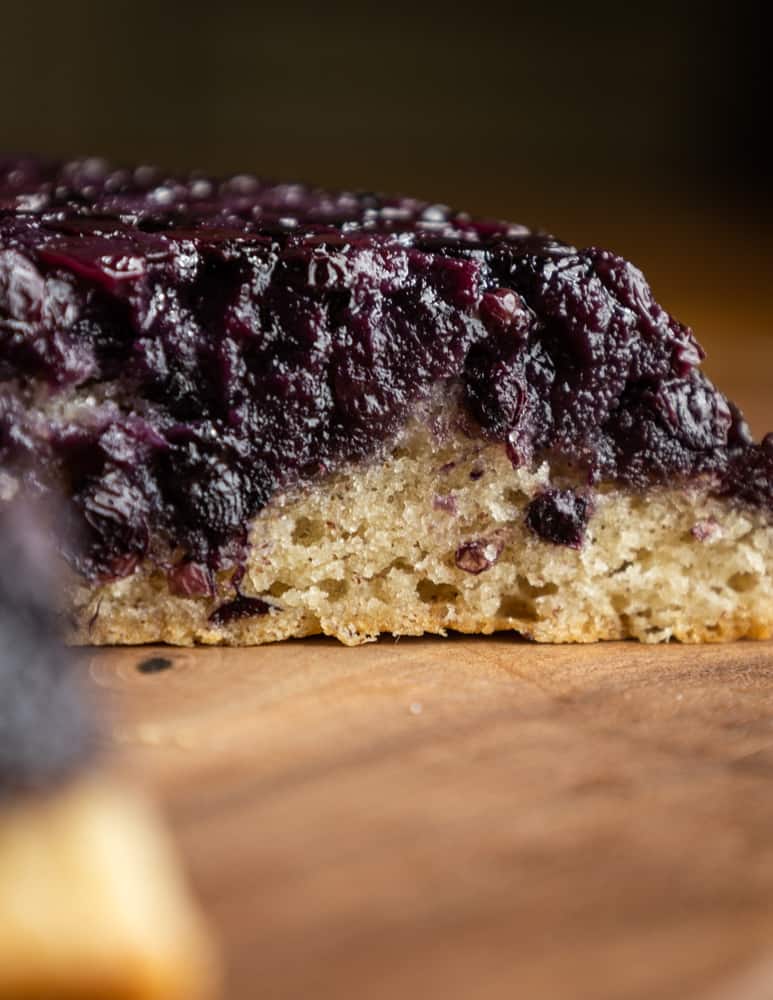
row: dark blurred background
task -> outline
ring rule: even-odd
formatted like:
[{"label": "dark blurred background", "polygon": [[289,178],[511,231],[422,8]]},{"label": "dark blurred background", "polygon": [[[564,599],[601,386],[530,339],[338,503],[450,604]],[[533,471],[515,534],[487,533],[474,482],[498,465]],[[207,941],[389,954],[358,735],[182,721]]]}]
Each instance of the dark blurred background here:
[{"label": "dark blurred background", "polygon": [[610,244],[645,267],[666,305],[686,316],[718,350],[729,352],[730,339],[719,335],[725,324],[741,324],[754,337],[767,339],[773,208],[768,150],[773,84],[763,4],[551,3],[306,3],[240,3],[206,0],[126,0],[23,3],[4,1],[0,21],[1,147],[65,155],[94,152],[125,161],[156,161],[173,168],[201,167],[214,172],[249,171],[330,185],[405,192],[550,229],[573,242]]}]

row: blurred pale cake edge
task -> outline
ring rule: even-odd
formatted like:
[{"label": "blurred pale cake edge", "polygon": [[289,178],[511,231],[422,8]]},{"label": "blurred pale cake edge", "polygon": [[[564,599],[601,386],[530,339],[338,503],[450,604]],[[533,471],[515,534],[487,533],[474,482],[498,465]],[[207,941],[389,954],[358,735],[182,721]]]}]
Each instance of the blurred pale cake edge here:
[{"label": "blurred pale cake edge", "polygon": [[179,870],[174,848],[154,809],[143,798],[105,774],[88,773],[47,794],[20,795],[0,812],[0,1000],[207,1000],[217,994],[218,971],[212,942]]}]

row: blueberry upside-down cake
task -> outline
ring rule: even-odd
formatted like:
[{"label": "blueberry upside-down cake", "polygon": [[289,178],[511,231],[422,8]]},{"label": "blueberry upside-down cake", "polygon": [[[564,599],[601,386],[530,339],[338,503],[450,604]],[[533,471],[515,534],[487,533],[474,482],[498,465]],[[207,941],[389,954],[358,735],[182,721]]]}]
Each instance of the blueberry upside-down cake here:
[{"label": "blueberry upside-down cake", "polygon": [[324,632],[352,645],[379,635],[512,630],[541,641],[585,641],[609,638],[700,641],[769,636],[773,627],[773,434],[755,443],[741,414],[701,372],[702,351],[691,332],[658,305],[639,269],[608,250],[575,248],[549,236],[411,199],[333,192],[239,176],[217,181],[198,174],[171,176],[151,168],[114,168],[97,159],[63,163],[14,158],[0,164],[0,496],[60,497],[58,547],[70,571],[66,607],[73,641],[89,643],[256,643]]}]

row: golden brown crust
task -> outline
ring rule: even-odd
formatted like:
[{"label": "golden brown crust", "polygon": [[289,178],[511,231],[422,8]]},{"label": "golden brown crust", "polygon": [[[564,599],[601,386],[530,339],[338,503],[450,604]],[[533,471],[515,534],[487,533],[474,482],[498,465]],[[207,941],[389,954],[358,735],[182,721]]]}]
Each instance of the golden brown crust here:
[{"label": "golden brown crust", "polygon": [[[383,631],[405,636],[456,631],[479,634],[511,629],[543,642],[583,642],[631,637],[650,642],[670,639],[697,642],[769,637],[773,632],[773,523],[767,513],[710,497],[705,488],[654,489],[643,494],[610,485],[597,489],[584,545],[578,550],[541,541],[525,526],[525,507],[552,477],[547,466],[513,469],[501,446],[472,440],[455,430],[447,413],[445,429],[430,431],[438,421],[414,422],[385,459],[329,476],[303,491],[277,496],[254,521],[243,592],[271,603],[272,611],[215,626],[210,619],[213,610],[234,596],[225,577],[216,598],[185,598],[171,594],[164,575],[144,566],[129,578],[97,588],[74,586],[75,641],[86,643],[256,644],[315,634],[331,635],[351,646],[374,638]],[[468,541],[492,543],[493,565],[476,574],[465,570],[455,554]]]}]

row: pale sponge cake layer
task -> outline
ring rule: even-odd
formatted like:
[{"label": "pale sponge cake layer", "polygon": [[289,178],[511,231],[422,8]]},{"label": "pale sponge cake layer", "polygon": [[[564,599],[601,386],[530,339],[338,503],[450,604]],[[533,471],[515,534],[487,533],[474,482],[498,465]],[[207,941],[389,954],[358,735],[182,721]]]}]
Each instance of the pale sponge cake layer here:
[{"label": "pale sponge cake layer", "polygon": [[241,594],[263,598],[270,610],[215,625],[209,616],[235,595],[224,578],[217,597],[180,597],[169,592],[166,575],[146,565],[122,580],[98,587],[74,586],[75,641],[90,643],[254,644],[322,633],[354,646],[382,634],[417,635],[455,630],[472,634],[513,629],[538,641],[559,642],[627,638],[656,642],[673,638],[689,642],[769,637],[773,632],[773,520],[767,511],[710,496],[710,483],[637,491],[610,483],[595,488],[584,542],[578,549],[543,541],[526,525],[526,506],[551,482],[582,489],[579,477],[541,465],[513,468],[503,447],[466,436],[449,413],[439,427],[436,413],[411,422],[386,456],[323,477],[301,490],[276,496],[253,522]]}]

